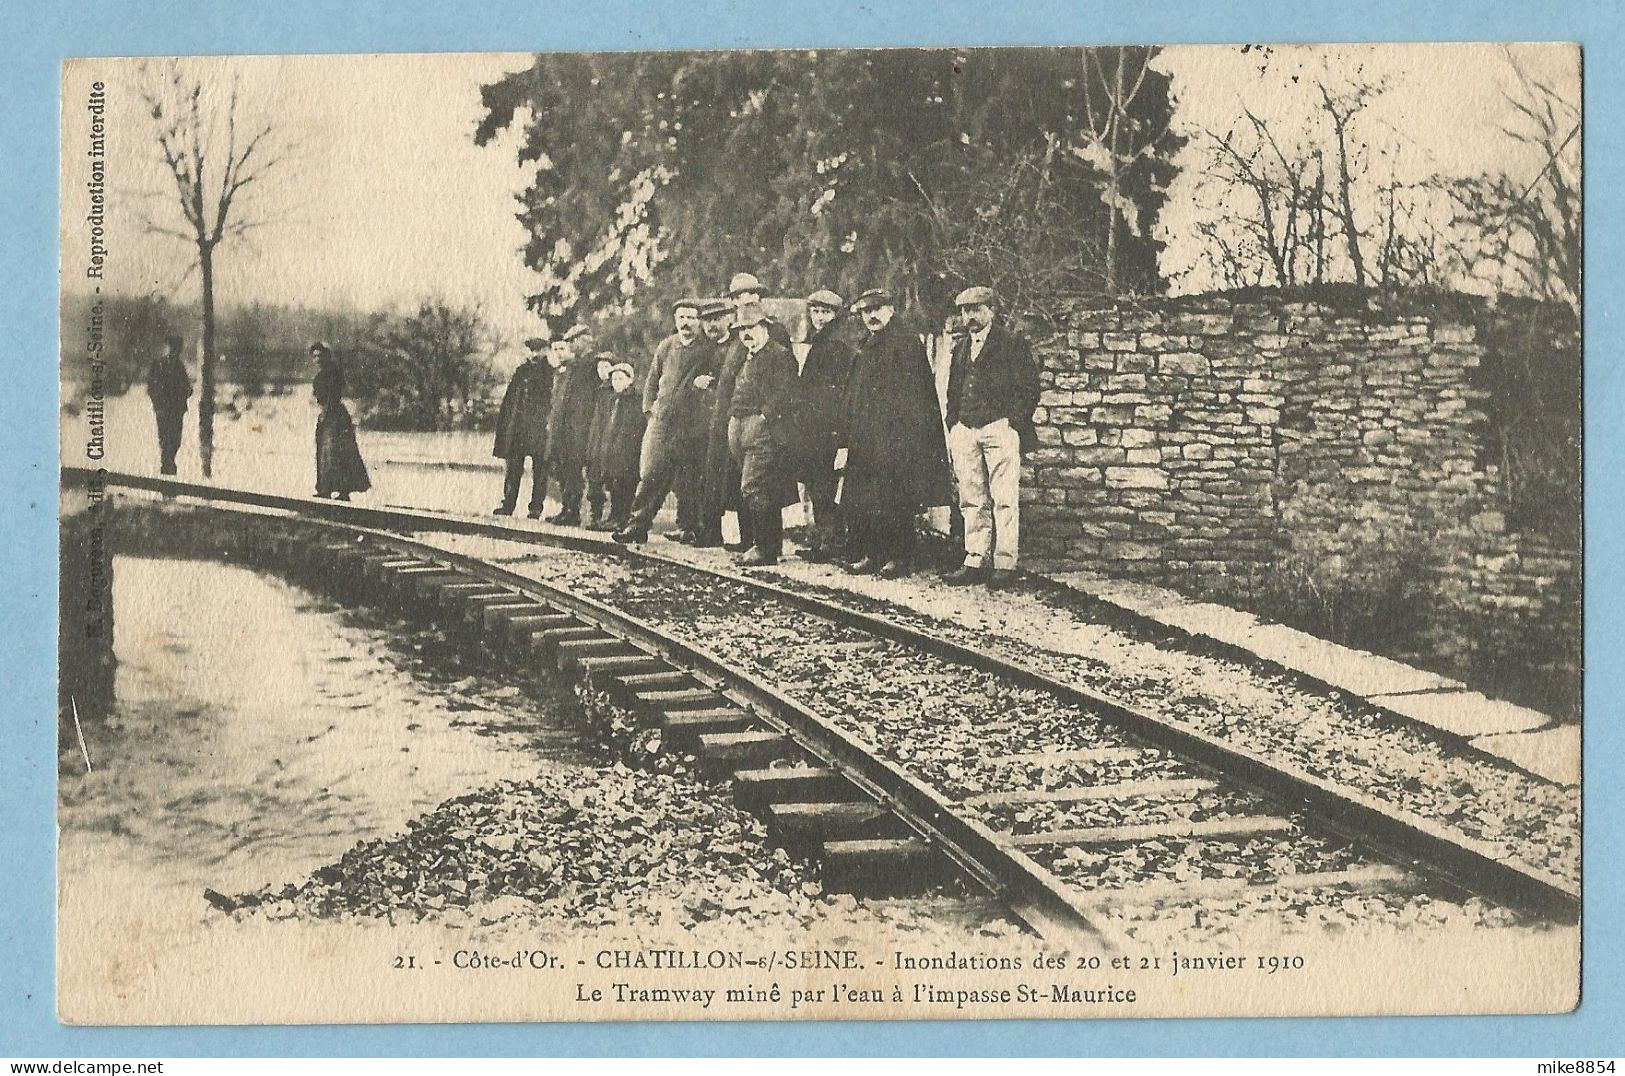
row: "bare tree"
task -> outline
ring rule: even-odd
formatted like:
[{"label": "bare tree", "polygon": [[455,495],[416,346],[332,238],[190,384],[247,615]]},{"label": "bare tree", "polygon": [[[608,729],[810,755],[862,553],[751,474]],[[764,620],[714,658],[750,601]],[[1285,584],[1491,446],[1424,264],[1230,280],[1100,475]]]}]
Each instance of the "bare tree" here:
[{"label": "bare tree", "polygon": [[[1085,123],[1079,132],[1080,143],[1071,148],[1073,154],[1105,172],[1108,186],[1101,196],[1109,210],[1104,273],[1107,291],[1117,291],[1118,271],[1119,221],[1138,236],[1138,207],[1122,192],[1124,177],[1138,160],[1154,155],[1169,133],[1169,124],[1150,129],[1133,115],[1133,104],[1145,88],[1155,50],[1141,47],[1114,46],[1085,49],[1083,58]],[[1104,100],[1099,105],[1095,101],[1096,86]]]},{"label": "bare tree", "polygon": [[1505,95],[1516,119],[1501,129],[1509,138],[1533,151],[1538,166],[1534,176],[1514,176],[1504,171],[1454,181],[1449,188],[1457,206],[1455,224],[1466,234],[1470,247],[1465,256],[1469,271],[1479,272],[1487,268],[1501,275],[1501,283],[1536,296],[1560,300],[1578,311],[1582,282],[1582,196],[1580,182],[1581,107],[1553,86],[1530,76],[1509,51],[1506,55],[1515,89]]},{"label": "bare tree", "polygon": [[1351,129],[1354,119],[1384,88],[1379,84],[1356,82],[1335,91],[1322,82],[1317,84],[1321,99],[1321,107],[1331,124],[1335,148],[1336,178],[1336,196],[1332,201],[1332,210],[1340,223],[1356,286],[1365,286],[1367,273],[1360,240],[1361,236],[1355,213],[1354,182],[1353,173],[1359,166],[1358,156],[1359,150]]},{"label": "bare tree", "polygon": [[212,475],[215,368],[216,364],[215,255],[221,245],[269,222],[245,213],[245,207],[256,192],[249,190],[287,161],[287,147],[279,144],[272,124],[265,122],[240,127],[239,80],[233,75],[224,102],[202,78],[189,74],[173,60],[160,67],[143,67],[141,95],[148,112],[162,160],[174,182],[174,200],[168,204],[179,209],[181,223],[175,226],[151,217],[145,223],[146,230],[178,240],[192,247],[200,279],[202,322],[198,422],[200,455],[204,476]]}]

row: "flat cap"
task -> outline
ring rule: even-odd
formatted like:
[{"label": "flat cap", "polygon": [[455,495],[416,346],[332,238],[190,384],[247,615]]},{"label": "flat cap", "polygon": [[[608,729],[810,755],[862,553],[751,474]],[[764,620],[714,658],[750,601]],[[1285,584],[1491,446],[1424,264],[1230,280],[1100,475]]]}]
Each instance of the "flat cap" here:
[{"label": "flat cap", "polygon": [[962,291],[955,297],[955,306],[960,307],[980,305],[992,306],[996,305],[996,295],[992,289],[984,286],[973,286]]},{"label": "flat cap", "polygon": [[770,320],[770,315],[762,303],[744,303],[737,311],[733,324],[735,328],[744,329]]},{"label": "flat cap", "polygon": [[827,289],[820,289],[806,298],[808,303],[832,309],[839,309],[845,306],[845,302],[839,294]]},{"label": "flat cap", "polygon": [[737,273],[731,278],[728,289],[728,296],[732,297],[742,292],[751,291],[764,294],[765,290],[757,277],[749,273]]},{"label": "flat cap", "polygon": [[852,304],[852,309],[859,311],[875,307],[887,305],[894,305],[894,300],[890,292],[884,289],[868,289],[856,298]]},{"label": "flat cap", "polygon": [[704,300],[700,308],[700,314],[703,319],[709,320],[729,315],[733,312],[733,304],[726,299],[720,298]]},{"label": "flat cap", "polygon": [[624,373],[626,376],[635,380],[636,374],[635,368],[629,363],[621,362],[612,365],[607,373],[611,377],[618,372]]},{"label": "flat cap", "polygon": [[548,349],[549,343],[545,338],[532,336],[524,341],[525,346],[532,350],[540,351]]},{"label": "flat cap", "polygon": [[584,325],[578,323],[565,332],[561,338],[565,342],[572,342],[584,336],[590,335],[590,330]]},{"label": "flat cap", "polygon": [[697,312],[701,311],[703,300],[697,298],[689,297],[676,300],[671,306],[671,310],[674,314],[679,310],[686,308],[692,309]]}]

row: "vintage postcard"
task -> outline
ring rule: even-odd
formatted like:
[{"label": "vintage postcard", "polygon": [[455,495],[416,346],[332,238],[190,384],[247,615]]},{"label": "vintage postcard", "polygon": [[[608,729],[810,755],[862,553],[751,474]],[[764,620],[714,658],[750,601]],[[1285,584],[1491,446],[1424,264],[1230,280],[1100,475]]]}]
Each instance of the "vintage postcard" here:
[{"label": "vintage postcard", "polygon": [[58,789],[58,1016],[68,1024],[1029,1018],[1565,1012],[1581,994],[1581,50],[1571,44],[1484,43],[101,58],[65,62],[61,96],[61,570]]}]

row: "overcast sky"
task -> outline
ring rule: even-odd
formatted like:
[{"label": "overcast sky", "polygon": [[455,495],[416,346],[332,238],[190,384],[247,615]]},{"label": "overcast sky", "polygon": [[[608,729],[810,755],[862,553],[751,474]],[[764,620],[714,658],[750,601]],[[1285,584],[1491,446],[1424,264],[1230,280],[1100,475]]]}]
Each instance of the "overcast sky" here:
[{"label": "overcast sky", "polygon": [[[480,305],[497,326],[517,338],[535,331],[522,299],[533,284],[518,255],[525,237],[514,217],[514,196],[531,178],[515,163],[512,137],[482,149],[472,144],[481,84],[529,63],[523,53],[436,56],[255,57],[189,62],[215,85],[229,85],[228,70],[239,72],[246,113],[272,119],[297,148],[285,174],[265,181],[261,208],[277,223],[220,256],[220,291],[227,300],[354,304],[371,309],[409,304],[429,295]],[[1497,129],[1510,118],[1501,93],[1511,70],[1497,47],[1427,46],[1278,47],[1266,57],[1232,47],[1171,47],[1158,63],[1174,77],[1177,122],[1188,133],[1231,126],[1246,106],[1289,129],[1307,118],[1306,79],[1361,69],[1367,78],[1386,80],[1388,90],[1369,116],[1392,152],[1379,164],[1404,180],[1433,172],[1474,173],[1494,166],[1533,167]],[[91,60],[70,62],[64,72],[63,277],[69,288],[82,284],[85,203],[83,153],[89,122],[83,105],[90,83],[100,78],[109,89],[109,288],[193,296],[197,280],[183,276],[187,258],[181,243],[141,232],[140,215],[149,204],[171,225],[178,223],[173,202],[146,203],[141,191],[169,191],[138,95],[135,61]],[[1175,183],[1162,225],[1172,266],[1194,260],[1189,240],[1195,168]],[[1532,73],[1578,90],[1578,54],[1564,46],[1518,46],[1518,55]]]}]

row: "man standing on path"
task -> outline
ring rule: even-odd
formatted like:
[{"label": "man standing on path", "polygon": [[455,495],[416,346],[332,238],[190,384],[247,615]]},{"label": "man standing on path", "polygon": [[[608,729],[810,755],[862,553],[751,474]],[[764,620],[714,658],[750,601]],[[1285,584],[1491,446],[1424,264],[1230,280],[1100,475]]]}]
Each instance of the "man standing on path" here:
[{"label": "man standing on path", "polygon": [[1032,419],[1040,394],[1039,376],[1028,341],[995,320],[995,294],[987,287],[971,287],[960,293],[955,301],[966,331],[954,344],[947,394],[945,421],[963,522],[966,555],[962,566],[943,578],[949,585],[966,585],[983,579],[993,589],[1004,585],[1013,577],[1019,557],[1019,497],[1021,456],[1035,441]]},{"label": "man standing on path", "polygon": [[842,443],[847,450],[841,500],[847,516],[849,546],[861,558],[847,566],[853,573],[895,578],[908,574],[914,545],[914,520],[922,509],[946,505],[951,497],[942,420],[933,374],[921,339],[898,321],[894,299],[883,289],[871,289],[852,304],[869,334],[860,346],[850,383],[849,423]]},{"label": "man standing on path", "polygon": [[178,334],[166,338],[162,354],[153,360],[147,373],[146,386],[155,414],[160,457],[160,474],[173,475],[177,473],[176,457],[181,443],[184,418],[192,391],[192,386],[180,355],[183,343]]},{"label": "man standing on path", "polygon": [[835,458],[847,418],[847,389],[855,358],[852,348],[841,338],[843,298],[830,290],[818,290],[807,298],[809,332],[807,356],[799,377],[799,409],[796,438],[796,477],[805,485],[813,507],[813,538],[801,555],[810,560],[826,560],[839,554],[844,535],[835,498],[836,487]]},{"label": "man standing on path", "polygon": [[549,347],[545,340],[533,337],[526,341],[527,356],[516,370],[504,395],[497,421],[493,455],[506,461],[502,502],[493,513],[506,517],[515,511],[526,459],[531,461],[532,484],[527,516],[537,520],[542,514],[547,484],[547,428],[554,371],[543,356]]},{"label": "man standing on path", "polygon": [[701,329],[701,301],[686,298],[673,305],[674,332],[658,343],[642,392],[642,408],[648,422],[639,459],[637,488],[628,517],[613,539],[624,544],[645,541],[654,519],[671,491],[677,493],[677,537],[692,541],[699,527],[697,478],[703,461],[710,389],[715,375],[718,355],[716,345]]},{"label": "man standing on path", "polygon": [[741,534],[749,532],[754,546],[737,562],[744,567],[776,564],[782,552],[782,508],[797,501],[788,452],[796,402],[797,370],[795,357],[786,346],[770,338],[767,312],[754,302],[741,307],[734,322],[745,355],[731,399],[728,435],[730,450],[739,467]]},{"label": "man standing on path", "polygon": [[559,365],[555,372],[547,426],[548,470],[557,484],[561,509],[546,521],[561,526],[577,526],[581,523],[580,510],[585,483],[584,473],[599,380],[596,366],[591,353],[591,333],[583,326],[577,324],[552,344],[552,355]]}]

